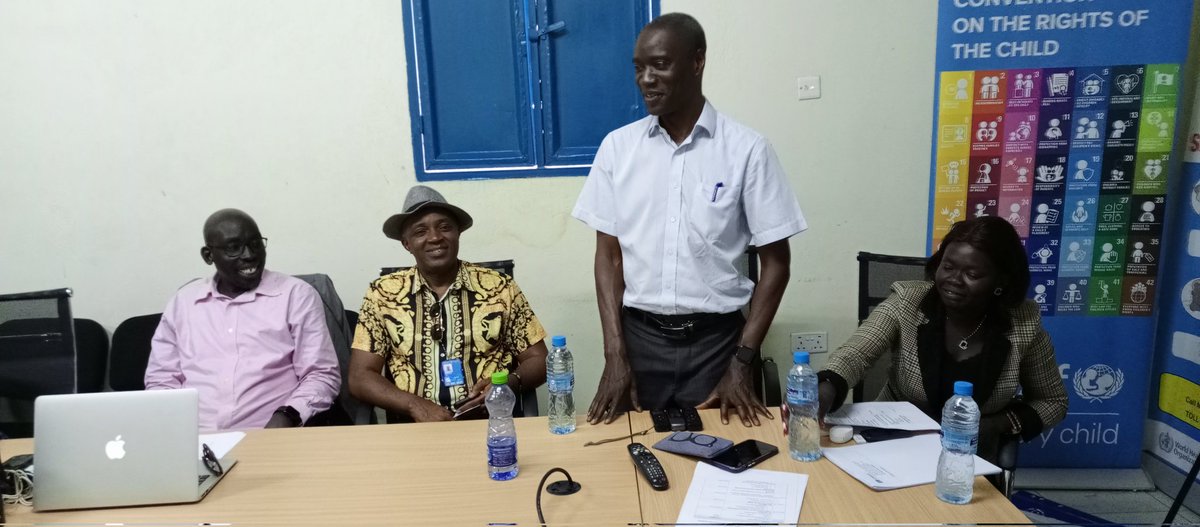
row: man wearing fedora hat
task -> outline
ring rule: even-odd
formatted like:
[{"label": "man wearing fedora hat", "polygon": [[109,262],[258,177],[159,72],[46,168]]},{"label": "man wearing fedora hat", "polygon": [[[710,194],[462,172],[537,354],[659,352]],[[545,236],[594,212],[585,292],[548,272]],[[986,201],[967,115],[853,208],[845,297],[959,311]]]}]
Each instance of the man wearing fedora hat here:
[{"label": "man wearing fedora hat", "polygon": [[379,278],[370,285],[362,304],[352,347],[349,376],[350,392],[358,399],[385,409],[392,418],[421,422],[451,420],[454,411],[480,405],[493,371],[509,370],[509,385],[517,392],[534,389],[545,381],[545,332],[515,281],[509,275],[458,260],[459,235],[473,224],[471,216],[431,188],[419,184],[408,191],[402,212],[389,217],[382,226],[385,236],[400,241],[417,265]]}]

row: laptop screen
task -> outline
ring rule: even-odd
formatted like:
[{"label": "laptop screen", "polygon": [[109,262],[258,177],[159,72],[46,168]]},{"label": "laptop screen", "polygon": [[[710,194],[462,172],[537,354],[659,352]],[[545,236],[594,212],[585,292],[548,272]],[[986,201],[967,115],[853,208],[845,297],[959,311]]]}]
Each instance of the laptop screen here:
[{"label": "laptop screen", "polygon": [[42,396],[35,401],[35,442],[37,483],[34,488],[34,508],[38,510],[102,507],[197,501],[200,496],[197,483],[201,468],[198,457],[197,392],[192,389],[179,389]]}]

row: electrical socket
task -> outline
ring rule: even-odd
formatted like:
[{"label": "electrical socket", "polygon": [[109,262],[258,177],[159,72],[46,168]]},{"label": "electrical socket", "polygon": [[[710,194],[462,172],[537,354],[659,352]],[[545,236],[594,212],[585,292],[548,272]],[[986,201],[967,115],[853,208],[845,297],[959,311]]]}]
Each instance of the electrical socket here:
[{"label": "electrical socket", "polygon": [[812,353],[824,353],[828,351],[827,342],[827,332],[801,332],[801,333],[791,333],[792,351],[799,351],[803,350]]},{"label": "electrical socket", "polygon": [[821,97],[821,83],[820,76],[802,76],[797,78],[797,92],[799,100],[817,99]]}]

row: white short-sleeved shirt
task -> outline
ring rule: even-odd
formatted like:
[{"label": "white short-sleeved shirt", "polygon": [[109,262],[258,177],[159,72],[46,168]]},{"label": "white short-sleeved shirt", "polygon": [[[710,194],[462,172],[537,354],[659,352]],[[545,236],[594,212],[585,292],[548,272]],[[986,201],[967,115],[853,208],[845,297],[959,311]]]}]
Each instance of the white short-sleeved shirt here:
[{"label": "white short-sleeved shirt", "polygon": [[622,252],[625,286],[623,304],[657,314],[728,313],[747,305],[754,287],[750,279],[740,274],[734,264],[750,243],[760,247],[799,233],[808,227],[772,146],[761,135],[719,113],[707,101],[695,128],[682,144],[676,145],[652,115],[609,133],[600,146],[572,215],[597,231],[618,237]]}]

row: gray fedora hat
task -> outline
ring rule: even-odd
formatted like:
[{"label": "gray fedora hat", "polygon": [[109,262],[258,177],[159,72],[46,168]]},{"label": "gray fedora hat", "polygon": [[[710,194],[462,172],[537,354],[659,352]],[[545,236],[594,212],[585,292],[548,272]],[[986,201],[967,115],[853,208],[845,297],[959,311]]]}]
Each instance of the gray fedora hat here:
[{"label": "gray fedora hat", "polygon": [[408,191],[403,208],[403,212],[393,215],[386,220],[383,226],[383,232],[387,237],[397,240],[402,240],[402,236],[404,224],[417,213],[431,209],[440,208],[451,214],[457,220],[460,231],[466,231],[473,223],[471,216],[461,209],[448,203],[440,193],[430,187],[422,185],[415,185]]}]

